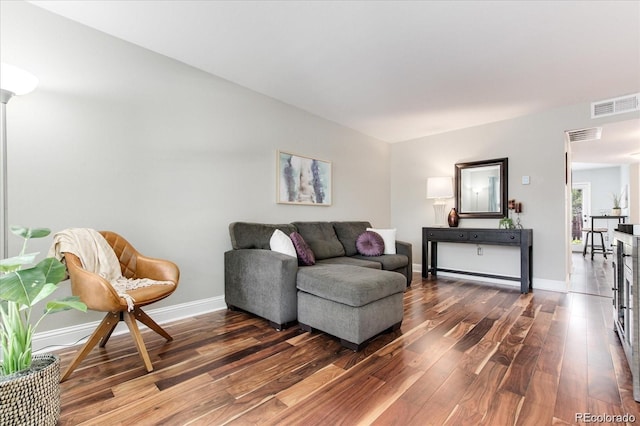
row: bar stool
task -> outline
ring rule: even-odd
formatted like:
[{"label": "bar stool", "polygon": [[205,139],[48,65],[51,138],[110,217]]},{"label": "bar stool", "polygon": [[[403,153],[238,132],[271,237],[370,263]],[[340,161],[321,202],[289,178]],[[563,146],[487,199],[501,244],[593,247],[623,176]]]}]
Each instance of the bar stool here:
[{"label": "bar stool", "polygon": [[[582,231],[586,232],[584,248],[583,249],[583,257],[586,256],[588,245],[589,247],[589,236],[591,236],[591,261],[594,257],[594,253],[599,252],[603,253],[605,260],[607,257],[607,251],[605,247],[603,233],[607,232],[607,228],[593,228],[595,229],[587,228],[583,228]],[[600,246],[595,245],[594,234],[600,234]]]}]

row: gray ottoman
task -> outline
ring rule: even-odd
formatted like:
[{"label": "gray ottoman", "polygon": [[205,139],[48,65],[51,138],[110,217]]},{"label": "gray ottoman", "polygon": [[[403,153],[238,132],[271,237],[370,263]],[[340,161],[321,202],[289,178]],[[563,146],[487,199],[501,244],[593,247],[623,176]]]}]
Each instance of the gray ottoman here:
[{"label": "gray ottoman", "polygon": [[356,351],[362,348],[367,341],[381,332],[399,329],[403,318],[403,294],[406,288],[406,279],[401,273],[373,269],[347,265],[334,265],[328,266],[316,265],[299,268],[297,276],[298,300],[298,321],[302,330],[309,331],[317,329],[340,338],[343,346]]}]

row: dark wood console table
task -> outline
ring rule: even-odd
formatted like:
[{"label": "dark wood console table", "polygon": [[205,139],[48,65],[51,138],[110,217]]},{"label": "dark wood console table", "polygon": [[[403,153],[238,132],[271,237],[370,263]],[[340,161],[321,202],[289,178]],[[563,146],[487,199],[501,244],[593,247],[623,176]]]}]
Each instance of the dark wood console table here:
[{"label": "dark wood console table", "polygon": [[[422,277],[426,278],[429,272],[435,277],[439,271],[517,281],[521,282],[521,293],[528,293],[531,288],[532,270],[532,229],[501,229],[479,228],[442,228],[424,227],[422,234]],[[520,277],[513,277],[475,272],[447,269],[437,267],[437,242],[514,246],[520,247]],[[431,245],[430,269],[427,263],[430,242]]]}]

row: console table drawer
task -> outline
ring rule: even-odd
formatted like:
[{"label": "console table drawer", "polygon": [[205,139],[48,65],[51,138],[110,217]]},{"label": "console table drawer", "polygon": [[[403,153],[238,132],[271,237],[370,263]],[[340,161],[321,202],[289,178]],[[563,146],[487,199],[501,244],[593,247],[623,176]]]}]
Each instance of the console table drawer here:
[{"label": "console table drawer", "polygon": [[520,244],[521,238],[521,232],[503,232],[481,231],[474,231],[469,233],[469,241],[471,242],[478,241],[478,243],[482,243],[489,244],[494,243],[501,244],[499,243],[510,244]]},{"label": "console table drawer", "polygon": [[451,232],[450,230],[445,230],[431,229],[427,231],[427,238],[430,240],[436,240],[442,242],[452,242],[467,241],[469,238],[469,232],[462,230],[455,230],[455,232]]}]

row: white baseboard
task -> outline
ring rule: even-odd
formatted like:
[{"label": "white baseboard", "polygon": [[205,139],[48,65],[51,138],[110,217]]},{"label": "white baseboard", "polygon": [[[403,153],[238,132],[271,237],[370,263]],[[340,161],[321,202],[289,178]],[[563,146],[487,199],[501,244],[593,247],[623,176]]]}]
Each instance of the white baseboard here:
[{"label": "white baseboard", "polygon": [[559,292],[564,293],[569,293],[569,285],[570,281],[565,281],[565,282],[557,280],[538,279],[534,278],[533,281],[533,288],[542,290]]},{"label": "white baseboard", "polygon": [[[532,286],[534,290],[536,289],[548,291],[552,291],[564,293],[568,292],[569,285],[567,284],[571,281],[562,282],[564,281],[541,279],[533,277],[532,280]],[[438,276],[449,277],[474,281],[480,281],[511,286],[519,288],[520,286],[519,282],[508,280],[495,279],[469,275],[444,272],[438,272]],[[422,264],[413,264],[413,271],[422,274]]]},{"label": "white baseboard", "polygon": [[[506,280],[486,277],[452,273],[448,272],[438,272],[438,276],[474,281],[478,281],[503,285],[509,286],[515,288],[520,288],[520,282],[518,281]],[[555,292],[568,293],[568,287],[566,282],[554,280],[539,279],[534,277],[532,280],[532,285],[533,291],[538,290],[553,291]]]},{"label": "white baseboard", "polygon": [[[44,350],[49,351],[77,344],[85,341],[98,326],[101,321],[96,321],[88,323],[80,324],[75,326],[58,329],[35,334],[33,338],[33,353]],[[226,309],[226,305],[224,299],[224,295],[197,301],[171,306],[154,309],[145,310],[156,322],[160,324],[178,320],[210,312]],[[123,333],[128,332],[126,325],[119,324],[113,334],[114,336]],[[139,324],[141,329],[147,328],[143,324]]]}]

